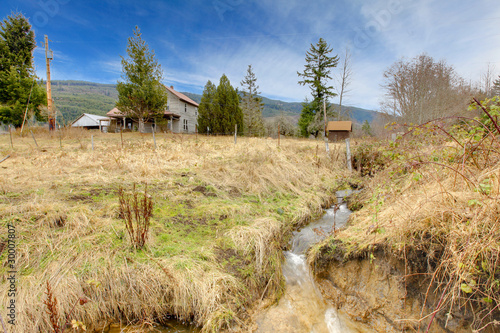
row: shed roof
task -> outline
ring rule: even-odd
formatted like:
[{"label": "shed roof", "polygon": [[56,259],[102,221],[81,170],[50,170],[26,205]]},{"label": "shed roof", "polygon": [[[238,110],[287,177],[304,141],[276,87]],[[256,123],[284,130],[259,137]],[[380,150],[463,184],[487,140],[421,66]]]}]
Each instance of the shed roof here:
[{"label": "shed roof", "polygon": [[167,90],[168,91],[177,97],[181,100],[194,106],[197,107],[200,105],[185,95],[181,93],[174,90],[172,86],[168,87],[169,86],[165,86],[165,87]]},{"label": "shed roof", "polygon": [[96,126],[100,126],[99,122],[104,120],[108,122],[109,118],[105,116],[83,113],[80,117],[75,120],[71,125],[73,127],[77,127]]},{"label": "shed roof", "polygon": [[329,121],[327,127],[327,131],[352,131],[352,121]]}]

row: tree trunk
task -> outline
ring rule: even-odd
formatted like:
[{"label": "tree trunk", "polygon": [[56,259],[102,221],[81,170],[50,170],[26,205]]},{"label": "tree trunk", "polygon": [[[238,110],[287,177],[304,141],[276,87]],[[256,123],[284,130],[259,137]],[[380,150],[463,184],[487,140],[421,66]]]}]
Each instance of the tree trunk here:
[{"label": "tree trunk", "polygon": [[143,118],[139,118],[138,123],[139,121],[139,132],[141,133],[145,133],[144,119]]}]

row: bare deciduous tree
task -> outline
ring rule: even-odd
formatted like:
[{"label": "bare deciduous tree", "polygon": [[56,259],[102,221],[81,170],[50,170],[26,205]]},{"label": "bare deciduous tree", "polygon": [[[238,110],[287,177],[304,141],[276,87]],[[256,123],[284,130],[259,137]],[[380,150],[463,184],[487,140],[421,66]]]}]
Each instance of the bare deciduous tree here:
[{"label": "bare deciduous tree", "polygon": [[279,129],[280,135],[289,136],[294,136],[299,134],[298,127],[294,123],[293,117],[285,115],[282,111],[279,116],[270,118],[264,118],[264,124],[267,136],[276,137],[278,136],[278,127]]},{"label": "bare deciduous tree", "polygon": [[486,69],[484,73],[482,73],[480,80],[480,88],[481,92],[485,94],[485,96],[489,98],[493,96],[494,94],[494,81],[493,83],[494,75],[494,66],[490,63],[488,63]]},{"label": "bare deciduous tree", "polygon": [[345,50],[345,55],[342,61],[340,69],[340,76],[338,80],[339,92],[339,111],[337,115],[337,119],[339,122],[343,114],[349,116],[349,110],[347,109],[343,110],[342,107],[343,100],[348,94],[352,90],[348,89],[352,79],[352,70],[351,55],[350,51],[347,46]]},{"label": "bare deciduous tree", "polygon": [[397,119],[406,122],[419,124],[432,119],[455,114],[466,109],[471,96],[471,89],[462,78],[458,76],[452,66],[447,65],[445,61],[435,62],[433,58],[424,53],[410,60],[402,59],[396,62],[384,72],[385,83],[381,86],[386,89],[386,100],[382,102],[381,109],[388,114],[392,114]]}]

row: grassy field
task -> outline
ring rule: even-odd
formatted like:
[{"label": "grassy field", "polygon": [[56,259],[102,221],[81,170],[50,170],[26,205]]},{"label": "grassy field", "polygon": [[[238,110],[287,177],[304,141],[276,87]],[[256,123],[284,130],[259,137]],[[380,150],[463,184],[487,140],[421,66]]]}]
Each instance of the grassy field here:
[{"label": "grassy field", "polygon": [[[287,139],[278,144],[276,140],[240,137],[236,146],[232,137],[212,137],[165,134],[156,134],[156,150],[151,134],[123,133],[123,146],[119,134],[64,130],[54,135],[35,130],[36,145],[29,131],[22,136],[14,132],[12,149],[9,134],[0,136],[0,158],[10,155],[0,166],[0,188],[1,262],[1,314],[7,313],[5,306],[10,301],[7,258],[8,224],[15,227],[16,332],[50,332],[52,326],[47,305],[47,282],[57,300],[58,323],[75,320],[95,329],[114,321],[142,323],[161,322],[172,315],[211,331],[246,324],[249,309],[264,298],[273,299],[282,293],[283,279],[281,272],[282,254],[292,230],[322,213],[322,208],[331,202],[334,191],[344,183],[345,149],[334,145],[327,156],[322,143],[314,141]],[[146,189],[153,203],[153,214],[146,246],[140,250],[133,247],[120,212],[118,190],[131,193],[134,183],[139,194]]]}]

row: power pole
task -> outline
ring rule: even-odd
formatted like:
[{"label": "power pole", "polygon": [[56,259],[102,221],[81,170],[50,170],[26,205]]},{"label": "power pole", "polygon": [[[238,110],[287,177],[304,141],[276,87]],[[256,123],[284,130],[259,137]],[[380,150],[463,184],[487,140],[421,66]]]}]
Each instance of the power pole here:
[{"label": "power pole", "polygon": [[327,123],[326,106],[326,100],[324,100],[323,106],[324,110],[324,134],[326,137],[327,133]]},{"label": "power pole", "polygon": [[326,101],[325,99],[323,104],[324,110],[324,136],[326,152],[329,153],[328,135],[327,127],[327,123],[326,106]]},{"label": "power pole", "polygon": [[49,36],[45,35],[45,52],[46,58],[47,80],[46,86],[47,94],[47,104],[48,112],[49,130],[51,131],[55,130],[55,116],[53,110],[53,103],[51,93],[51,89],[50,66],[50,62],[53,58],[53,53],[49,48],[48,41],[48,37]]}]

